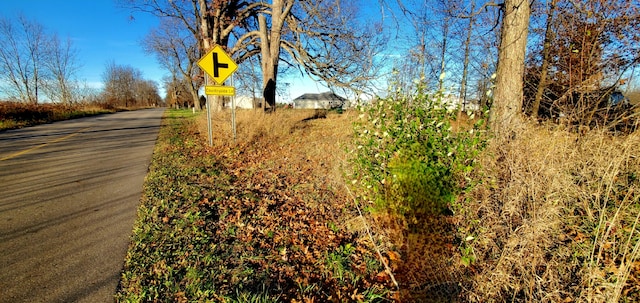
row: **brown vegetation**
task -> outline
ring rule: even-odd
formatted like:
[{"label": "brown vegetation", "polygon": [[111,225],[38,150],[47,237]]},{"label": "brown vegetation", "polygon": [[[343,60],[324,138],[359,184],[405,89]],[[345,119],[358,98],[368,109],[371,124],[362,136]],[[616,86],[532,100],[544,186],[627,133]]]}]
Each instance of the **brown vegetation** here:
[{"label": "brown vegetation", "polygon": [[51,103],[45,104],[40,104],[13,102],[0,102],[0,130],[19,128],[29,126],[80,117],[94,115],[104,113],[114,112],[116,108],[113,108],[99,104],[83,104],[79,103],[71,104],[55,104]]},{"label": "brown vegetation", "polygon": [[[228,112],[216,113],[213,118],[213,146],[208,149],[208,154],[220,160],[222,172],[231,178],[231,191],[227,193],[228,198],[218,204],[218,208],[238,209],[238,220],[257,230],[271,230],[275,234],[270,238],[253,233],[238,235],[250,243],[260,243],[259,251],[246,246],[244,242],[236,243],[242,250],[249,249],[261,259],[279,261],[259,262],[253,265],[261,271],[272,272],[268,289],[280,289],[280,300],[295,302],[304,299],[310,302],[371,300],[366,294],[378,293],[391,285],[390,277],[376,259],[376,255],[368,237],[364,237],[364,226],[346,190],[343,175],[346,158],[345,147],[351,140],[353,114],[327,114],[325,119],[307,119],[317,114],[312,110],[283,110],[269,115],[259,111],[248,110],[237,113],[237,140],[233,142],[230,116]],[[202,115],[199,121],[199,130],[202,140],[206,142],[206,117]],[[339,266],[334,263],[341,258],[345,258]]]},{"label": "brown vegetation", "polygon": [[471,245],[476,260],[472,266],[471,284],[465,299],[475,302],[501,301],[536,302],[599,302],[638,301],[640,297],[639,283],[640,271],[638,226],[640,211],[638,190],[640,167],[637,151],[640,135],[637,131],[627,136],[615,137],[598,130],[577,134],[563,130],[528,125],[517,134],[514,140],[506,142],[492,142],[488,151],[483,157],[482,183],[466,197],[468,205],[462,214],[459,227],[463,233],[472,237]]},{"label": "brown vegetation", "polygon": [[[556,128],[529,125],[508,142],[491,142],[487,151],[481,156],[482,168],[475,177],[481,182],[473,191],[458,197],[464,207],[454,215],[413,218],[412,226],[423,226],[420,230],[407,231],[401,223],[380,213],[367,215],[379,247],[392,268],[401,289],[394,298],[404,301],[453,300],[475,302],[505,301],[568,302],[582,301],[601,302],[638,300],[640,271],[638,229],[638,176],[640,169],[636,147],[640,142],[638,132],[622,137],[612,137],[606,133],[594,130],[579,134]],[[301,202],[299,211],[325,213],[318,220],[333,220],[339,227],[358,234],[360,247],[373,251],[374,247],[365,234],[363,225],[352,207],[343,176],[347,163],[353,113],[329,114],[326,119],[302,121],[314,112],[296,111],[281,111],[274,116],[248,110],[238,114],[238,135],[236,143],[232,142],[229,114],[217,114],[214,118],[214,146],[209,152],[225,156],[225,164],[233,173],[237,188],[276,188],[273,193]],[[315,245],[330,243],[326,231],[305,226],[296,231],[298,237],[306,232]],[[200,122],[200,134],[206,138],[206,118]],[[305,215],[291,220],[305,223]]]}]

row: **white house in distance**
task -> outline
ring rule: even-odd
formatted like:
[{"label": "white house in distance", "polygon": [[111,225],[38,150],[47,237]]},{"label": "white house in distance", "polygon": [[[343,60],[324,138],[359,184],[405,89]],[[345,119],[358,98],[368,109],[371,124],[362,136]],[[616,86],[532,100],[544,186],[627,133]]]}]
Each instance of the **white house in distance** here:
[{"label": "white house in distance", "polygon": [[479,111],[480,109],[479,105],[471,100],[467,100],[466,103],[458,95],[447,93],[441,95],[437,94],[434,94],[444,107],[450,110],[456,110],[461,107],[465,111]]},{"label": "white house in distance", "polygon": [[[236,108],[249,109],[259,108],[261,106],[262,98],[258,98],[249,96],[236,96],[235,98],[235,102]],[[228,105],[230,108],[231,104],[231,100],[228,101]]]},{"label": "white house in distance", "polygon": [[317,94],[311,93],[304,94],[292,100],[294,108],[299,109],[330,109],[341,108],[347,101],[346,99],[331,92],[325,92]]}]

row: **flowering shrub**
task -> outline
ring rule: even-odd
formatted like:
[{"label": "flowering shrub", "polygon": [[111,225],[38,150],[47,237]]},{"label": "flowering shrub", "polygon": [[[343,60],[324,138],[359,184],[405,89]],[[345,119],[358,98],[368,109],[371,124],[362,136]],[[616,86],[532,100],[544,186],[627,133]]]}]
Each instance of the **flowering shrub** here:
[{"label": "flowering shrub", "polygon": [[[352,182],[360,196],[370,202],[376,210],[387,210],[400,215],[434,214],[441,213],[452,206],[458,193],[470,184],[465,176],[473,170],[476,156],[485,144],[482,130],[483,120],[478,120],[466,127],[459,127],[454,131],[452,125],[456,118],[457,112],[446,109],[441,103],[442,97],[440,93],[429,95],[419,88],[415,96],[398,96],[379,100],[360,108],[361,113],[355,125],[355,148],[352,152],[351,160],[354,165],[353,178]],[[474,116],[470,113],[470,121],[474,121]]]}]

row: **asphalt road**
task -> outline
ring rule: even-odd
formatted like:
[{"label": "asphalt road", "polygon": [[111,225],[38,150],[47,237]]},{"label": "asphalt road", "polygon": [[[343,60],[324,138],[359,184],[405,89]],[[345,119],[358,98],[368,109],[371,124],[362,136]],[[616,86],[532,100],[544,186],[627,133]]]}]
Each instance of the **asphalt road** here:
[{"label": "asphalt road", "polygon": [[159,129],[163,108],[112,114],[54,123],[0,133],[0,302],[112,302],[120,276],[145,177]]}]

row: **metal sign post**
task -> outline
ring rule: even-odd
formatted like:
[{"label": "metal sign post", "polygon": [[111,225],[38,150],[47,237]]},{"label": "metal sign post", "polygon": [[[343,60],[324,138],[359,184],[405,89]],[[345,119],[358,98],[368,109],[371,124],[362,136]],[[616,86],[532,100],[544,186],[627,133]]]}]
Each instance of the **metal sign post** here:
[{"label": "metal sign post", "polygon": [[233,75],[238,66],[233,60],[219,45],[216,45],[198,61],[198,66],[206,73],[205,92],[207,96],[207,110],[209,145],[213,146],[212,137],[211,114],[211,95],[226,96],[232,96],[232,124],[234,143],[236,139],[235,118],[235,87],[233,87],[233,76],[232,79],[232,86],[224,86],[222,85],[228,77]]},{"label": "metal sign post", "polygon": [[[213,146],[212,133],[211,109],[211,95],[207,94],[206,95],[206,104],[207,116],[208,136],[209,146],[211,147]],[[210,81],[209,75],[205,73],[205,85],[208,85]]]},{"label": "metal sign post", "polygon": [[[236,106],[235,93],[232,97],[231,95],[232,101],[232,124],[233,138],[235,144],[236,142]],[[232,74],[231,79],[231,86],[233,87],[235,83],[234,82],[234,77]]]}]

